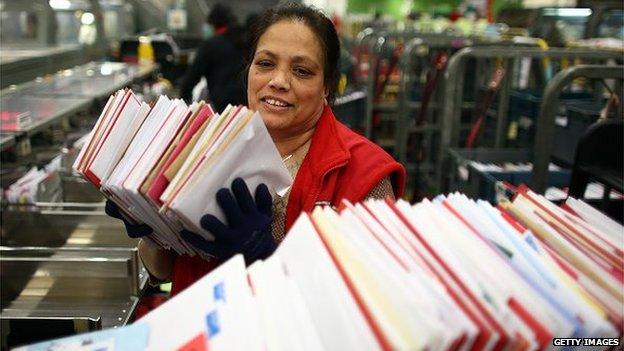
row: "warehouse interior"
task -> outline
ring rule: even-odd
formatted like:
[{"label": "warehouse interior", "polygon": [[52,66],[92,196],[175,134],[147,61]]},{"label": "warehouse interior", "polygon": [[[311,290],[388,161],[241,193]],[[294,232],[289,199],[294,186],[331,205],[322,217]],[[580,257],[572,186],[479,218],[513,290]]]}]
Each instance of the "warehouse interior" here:
[{"label": "warehouse interior", "polygon": [[[569,198],[580,199],[621,228],[624,215],[624,115],[623,111],[624,53],[624,8],[621,0],[304,0],[302,4],[320,9],[334,24],[341,46],[334,100],[328,102],[337,120],[382,149],[406,169],[403,200],[410,204],[432,201],[442,194],[460,193],[499,207],[529,189],[556,206],[564,206]],[[172,299],[170,282],[153,282],[137,247],[139,240],[126,235],[127,224],[105,213],[107,195],[75,167],[114,94],[130,89],[137,100],[153,106],[161,95],[174,99],[192,93],[186,104],[202,100],[215,106],[205,77],[189,90],[183,87],[205,41],[220,33],[212,31],[207,20],[217,0],[0,0],[0,186],[1,190],[0,257],[0,329],[2,350],[85,333],[125,329]],[[225,3],[234,15],[232,25],[247,34],[264,10],[283,4],[274,0],[230,0]],[[614,238],[614,261],[623,261],[624,231]],[[555,340],[539,347],[532,344],[523,349],[556,349]],[[265,349],[301,349],[283,344],[279,348],[267,341]],[[381,349],[398,349],[389,336],[390,346],[380,341]],[[624,288],[624,272],[617,280],[620,293]],[[614,309],[624,310],[624,301],[618,298]],[[214,349],[237,349],[223,346],[216,339]],[[210,336],[205,350],[214,347]],[[491,349],[487,346],[455,349]],[[619,341],[623,330],[616,328]],[[576,260],[569,265],[576,272]]]}]

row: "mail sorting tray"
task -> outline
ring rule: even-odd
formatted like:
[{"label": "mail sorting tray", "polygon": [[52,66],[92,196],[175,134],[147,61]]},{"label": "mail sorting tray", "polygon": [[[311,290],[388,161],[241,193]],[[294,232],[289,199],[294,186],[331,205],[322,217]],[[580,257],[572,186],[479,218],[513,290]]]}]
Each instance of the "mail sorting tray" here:
[{"label": "mail sorting tray", "polygon": [[[11,247],[1,246],[0,251],[0,271],[2,275],[2,309],[0,319],[10,332],[2,337],[9,348],[16,338],[29,343],[40,337],[58,337],[84,330],[85,324],[91,327],[86,330],[124,326],[132,315],[137,304],[140,290],[145,281],[145,273],[139,271],[137,248],[77,248]],[[56,330],[56,335],[41,336],[37,327],[50,330]],[[32,339],[24,340],[24,333],[31,329]],[[61,319],[71,323],[60,323]],[[96,323],[88,322],[100,320]]]},{"label": "mail sorting tray", "polygon": [[[453,173],[450,178],[450,191],[462,191],[469,197],[484,199],[495,205],[501,197],[506,197],[508,189],[504,184],[504,181],[514,186],[524,184],[531,185],[531,168],[527,168],[525,164],[530,164],[533,159],[531,151],[526,149],[497,149],[483,148],[471,149],[451,148],[449,152],[453,165]],[[549,172],[549,186],[561,188],[569,185],[571,173],[569,169],[564,169],[554,166]],[[507,167],[502,170],[490,170],[478,165],[493,164],[503,166],[511,164],[511,167]],[[524,164],[526,168],[519,170],[509,170],[520,164]]]},{"label": "mail sorting tray", "polygon": [[[137,257],[136,240],[128,238],[121,222],[105,215],[103,209],[104,203],[38,203],[26,205],[8,205],[2,209],[2,245],[0,249],[0,273],[2,277],[2,309],[0,319],[5,327],[12,331],[9,337],[3,334],[3,342],[34,342],[38,336],[43,340],[89,330],[124,325],[132,315],[138,301],[138,296],[146,283],[147,275]],[[47,330],[55,334],[36,334],[26,341],[27,329]]]},{"label": "mail sorting tray", "polygon": [[14,247],[28,246],[47,247],[75,247],[124,248],[128,249],[135,248],[138,240],[129,238],[126,234],[123,223],[116,219],[106,216],[104,212],[104,203],[45,203],[41,202],[28,205],[7,205],[2,211],[2,245]]}]

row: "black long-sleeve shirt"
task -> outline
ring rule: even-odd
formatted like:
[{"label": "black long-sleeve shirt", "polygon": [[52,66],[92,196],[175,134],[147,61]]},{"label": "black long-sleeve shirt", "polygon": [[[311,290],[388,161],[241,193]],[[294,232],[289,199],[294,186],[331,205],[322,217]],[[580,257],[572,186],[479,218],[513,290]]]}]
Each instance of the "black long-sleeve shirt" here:
[{"label": "black long-sleeve shirt", "polygon": [[202,76],[206,78],[210,100],[217,113],[221,111],[229,104],[246,104],[246,92],[244,82],[244,73],[245,65],[244,54],[235,44],[226,33],[209,38],[199,47],[193,63],[187,70],[181,86],[181,98],[190,103],[192,99],[192,91],[195,85],[200,81]]}]

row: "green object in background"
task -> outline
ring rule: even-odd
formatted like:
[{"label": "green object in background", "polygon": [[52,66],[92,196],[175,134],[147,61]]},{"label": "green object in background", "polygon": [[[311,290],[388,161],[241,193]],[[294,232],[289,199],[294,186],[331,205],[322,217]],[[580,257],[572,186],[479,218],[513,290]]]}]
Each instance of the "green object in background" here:
[{"label": "green object in background", "polygon": [[[347,13],[362,13],[371,14],[377,12],[390,15],[399,21],[405,18],[405,0],[348,0],[347,5]],[[423,13],[429,13],[435,16],[439,15],[446,16],[454,9],[460,7],[462,0],[413,0],[412,11]],[[523,8],[522,0],[493,0],[493,11],[496,16],[502,9],[513,8]]]},{"label": "green object in background", "polygon": [[160,285],[160,289],[162,292],[169,293],[171,292],[172,284],[173,283],[165,283]]},{"label": "green object in background", "polygon": [[373,0],[348,0],[347,5],[347,13],[373,13],[378,12],[384,15],[390,15],[397,19],[403,18],[404,14],[402,13],[404,1],[402,0],[383,0],[379,1]]},{"label": "green object in background", "polygon": [[[401,20],[405,18],[405,0],[348,0],[347,5],[347,13],[362,13],[371,14],[377,12],[381,13],[385,15],[390,15],[396,19]],[[434,14],[447,14],[457,7],[461,4],[461,0],[414,0],[412,7],[412,10],[419,12],[424,12]]]}]

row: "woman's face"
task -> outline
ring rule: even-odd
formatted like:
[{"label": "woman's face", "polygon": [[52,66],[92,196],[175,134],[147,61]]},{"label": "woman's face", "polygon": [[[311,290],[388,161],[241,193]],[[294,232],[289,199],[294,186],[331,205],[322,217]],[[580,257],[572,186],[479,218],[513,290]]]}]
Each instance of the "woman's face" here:
[{"label": "woman's face", "polygon": [[260,38],[248,73],[248,99],[249,107],[260,112],[267,128],[273,137],[287,138],[309,130],[314,127],[322,112],[326,95],[324,84],[324,65],[323,52],[319,41],[314,33],[308,26],[298,21],[284,20],[271,25]]}]

